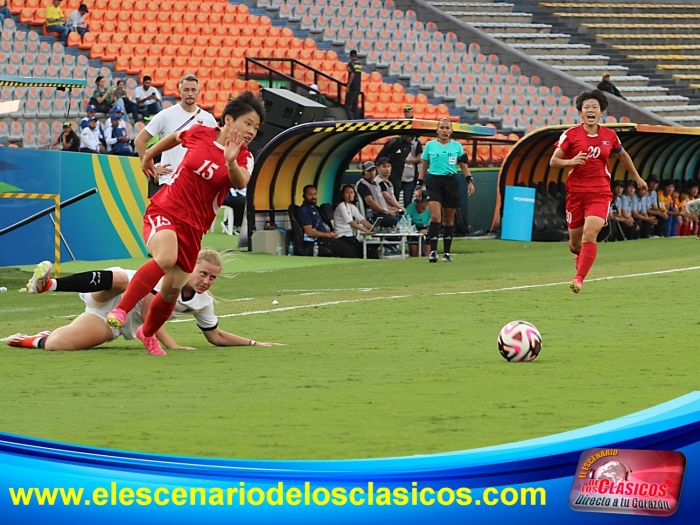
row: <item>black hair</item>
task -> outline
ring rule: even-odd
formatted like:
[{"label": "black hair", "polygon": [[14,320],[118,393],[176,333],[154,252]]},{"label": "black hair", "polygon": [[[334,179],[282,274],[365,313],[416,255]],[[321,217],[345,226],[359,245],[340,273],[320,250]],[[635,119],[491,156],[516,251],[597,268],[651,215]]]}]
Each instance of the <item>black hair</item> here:
[{"label": "black hair", "polygon": [[351,188],[352,190],[356,192],[354,186],[350,184],[346,184],[342,186],[341,191],[341,195],[344,194],[344,193],[347,188]]},{"label": "black hair", "polygon": [[230,115],[234,121],[243,115],[254,111],[260,119],[260,126],[265,122],[265,109],[262,100],[247,89],[234,98],[229,100],[222,113],[220,120],[220,125],[224,125],[226,115]]},{"label": "black hair", "polygon": [[608,100],[603,91],[597,90],[586,91],[579,94],[576,98],[576,107],[579,114],[582,110],[583,104],[585,101],[593,99],[598,101],[600,105],[601,112],[605,112],[608,106]]},{"label": "black hair", "polygon": [[625,185],[623,181],[619,180],[615,180],[612,182],[612,186],[613,188],[618,187],[624,187]]},{"label": "black hair", "polygon": [[150,76],[146,75],[143,78],[142,84],[143,83],[145,83],[146,81],[150,81],[153,79]]},{"label": "black hair", "polygon": [[302,195],[305,195],[307,190],[307,189],[311,188],[316,189],[316,186],[311,184],[303,186],[303,190]]},{"label": "black hair", "polygon": [[96,79],[96,84],[100,84],[98,83],[104,78],[106,77],[102,76],[97,76]]},{"label": "black hair", "polygon": [[120,83],[125,83],[125,80],[123,79],[118,79],[116,82],[117,87]]}]

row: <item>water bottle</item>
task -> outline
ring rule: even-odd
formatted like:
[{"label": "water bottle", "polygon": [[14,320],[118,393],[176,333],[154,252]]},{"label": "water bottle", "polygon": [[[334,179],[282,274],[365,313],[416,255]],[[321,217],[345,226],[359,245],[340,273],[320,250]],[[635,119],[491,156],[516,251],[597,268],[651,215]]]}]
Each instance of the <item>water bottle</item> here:
[{"label": "water bottle", "polygon": [[282,248],[280,243],[277,243],[275,253],[278,256],[282,254]]},{"label": "water bottle", "polygon": [[287,255],[289,256],[293,256],[294,253],[293,242],[290,241],[288,245]]},{"label": "water bottle", "polygon": [[313,251],[313,255],[314,257],[318,257],[319,253],[319,247],[317,242],[314,243]]},{"label": "water bottle", "polygon": [[0,293],[8,292],[6,291],[9,290],[5,287],[0,287]]}]

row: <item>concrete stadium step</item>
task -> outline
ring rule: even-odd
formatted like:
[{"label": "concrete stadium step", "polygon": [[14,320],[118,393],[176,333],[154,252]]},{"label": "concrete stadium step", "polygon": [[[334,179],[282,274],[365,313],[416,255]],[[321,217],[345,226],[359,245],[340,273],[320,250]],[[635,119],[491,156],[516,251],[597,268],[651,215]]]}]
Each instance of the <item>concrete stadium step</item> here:
[{"label": "concrete stadium step", "polygon": [[519,50],[529,55],[544,55],[556,51],[558,55],[584,55],[590,53],[590,46],[585,44],[509,44],[514,48]]},{"label": "concrete stadium step", "polygon": [[459,11],[482,12],[497,12],[501,13],[506,12],[512,12],[514,4],[510,3],[482,2],[477,3],[473,2],[461,2],[429,1],[430,4],[444,11],[461,10]]},{"label": "concrete stadium step", "polygon": [[610,23],[584,23],[579,27],[586,30],[592,30],[597,32],[614,31],[620,31],[626,34],[645,34],[650,33],[666,35],[668,34],[689,35],[693,36],[697,34],[700,29],[700,24],[622,24]]},{"label": "concrete stadium step", "polygon": [[445,13],[455,17],[470,24],[492,22],[496,21],[520,24],[530,24],[532,21],[532,15],[528,13],[496,12],[480,12],[445,10]]},{"label": "concrete stadium step", "polygon": [[587,11],[598,12],[605,11],[625,13],[655,13],[659,14],[674,13],[681,11],[691,13],[696,12],[700,12],[700,4],[694,4],[680,1],[672,0],[672,6],[666,5],[661,2],[649,2],[643,3],[639,2],[623,3],[599,2],[538,2],[541,7],[566,13]]},{"label": "concrete stadium step", "polygon": [[557,43],[565,44],[569,43],[571,37],[569,34],[557,33],[517,33],[495,32],[489,34],[494,38],[498,39],[507,44],[520,43],[520,44]]},{"label": "concrete stadium step", "polygon": [[557,10],[552,15],[564,19],[568,19],[578,24],[609,22],[617,22],[622,24],[697,24],[700,20],[700,12],[696,12],[680,14],[674,13],[636,13],[599,11],[597,12],[592,10],[584,13],[561,12]]},{"label": "concrete stadium step", "polygon": [[700,127],[700,115],[690,115],[686,116],[677,116],[669,117],[669,119],[678,124],[684,126]]},{"label": "concrete stadium step", "polygon": [[573,66],[559,66],[555,65],[554,67],[573,76],[579,77],[586,76],[598,76],[598,78],[602,78],[603,73],[608,72],[612,75],[622,76],[627,74],[628,68],[622,66],[610,65]]},{"label": "concrete stadium step", "polygon": [[676,45],[656,45],[652,44],[646,45],[622,45],[613,45],[612,48],[628,56],[634,54],[650,54],[654,53],[663,54],[686,55],[697,55],[700,50],[700,44]]},{"label": "concrete stadium step", "polygon": [[612,33],[600,31],[596,31],[594,36],[598,42],[603,42],[609,45],[617,45],[621,44],[628,45],[636,45],[653,43],[663,45],[673,45],[696,44],[700,43],[700,39],[694,35],[686,34],[632,33],[624,33],[616,31]]},{"label": "concrete stadium step", "polygon": [[560,55],[531,55],[532,58],[539,61],[547,64],[556,66],[560,65],[565,66],[589,66],[600,65],[607,66],[609,63],[609,57],[602,55],[570,55],[562,54]]},{"label": "concrete stadium step", "polygon": [[686,55],[664,54],[633,54],[626,57],[631,60],[642,61],[655,64],[674,65],[695,65],[700,64],[700,55]]},{"label": "concrete stadium step", "polygon": [[689,100],[687,97],[671,95],[664,95],[662,96],[626,96],[626,98],[629,102],[641,107],[649,107],[672,106],[688,105]]},{"label": "concrete stadium step", "polygon": [[476,28],[487,33],[525,33],[534,34],[551,33],[551,26],[547,24],[524,24],[505,22],[470,22],[471,25]]},{"label": "concrete stadium step", "polygon": [[619,85],[615,84],[623,96],[627,98],[638,96],[660,96],[668,94],[668,88],[661,86],[639,86]]},{"label": "concrete stadium step", "polygon": [[676,106],[652,106],[645,108],[663,117],[681,117],[697,115],[700,120],[700,105],[678,105]]}]

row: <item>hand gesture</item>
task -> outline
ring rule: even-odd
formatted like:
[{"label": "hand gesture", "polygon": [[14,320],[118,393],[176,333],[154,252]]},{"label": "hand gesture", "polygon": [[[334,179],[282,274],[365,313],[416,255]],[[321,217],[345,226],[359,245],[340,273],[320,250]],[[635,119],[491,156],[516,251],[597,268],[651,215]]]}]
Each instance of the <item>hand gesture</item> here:
[{"label": "hand gesture", "polygon": [[579,152],[574,158],[569,161],[571,166],[575,166],[584,164],[586,162],[587,158],[587,153],[585,152]]},{"label": "hand gesture", "polygon": [[647,183],[640,177],[639,177],[636,182],[637,182],[639,188],[642,188],[646,190],[648,189]]},{"label": "hand gesture", "polygon": [[241,133],[237,130],[233,130],[230,135],[227,139],[224,145],[224,155],[226,160],[228,164],[234,163],[236,160],[244,143],[244,139]]},{"label": "hand gesture", "polygon": [[158,166],[155,166],[154,170],[156,175],[157,176],[168,175],[172,173],[171,165],[169,163],[167,164],[162,164]]},{"label": "hand gesture", "polygon": [[150,156],[146,155],[142,160],[141,168],[145,176],[152,180],[157,181],[158,174],[156,173],[153,159]]}]

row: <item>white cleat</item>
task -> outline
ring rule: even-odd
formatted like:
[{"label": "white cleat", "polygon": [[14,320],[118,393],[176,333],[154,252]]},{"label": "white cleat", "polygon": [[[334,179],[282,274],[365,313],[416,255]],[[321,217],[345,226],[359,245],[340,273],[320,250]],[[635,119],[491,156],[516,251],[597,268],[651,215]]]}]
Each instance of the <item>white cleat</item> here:
[{"label": "white cleat", "polygon": [[28,292],[32,294],[39,294],[45,291],[51,278],[52,264],[50,261],[43,261],[36,266],[32,277],[27,284]]}]

